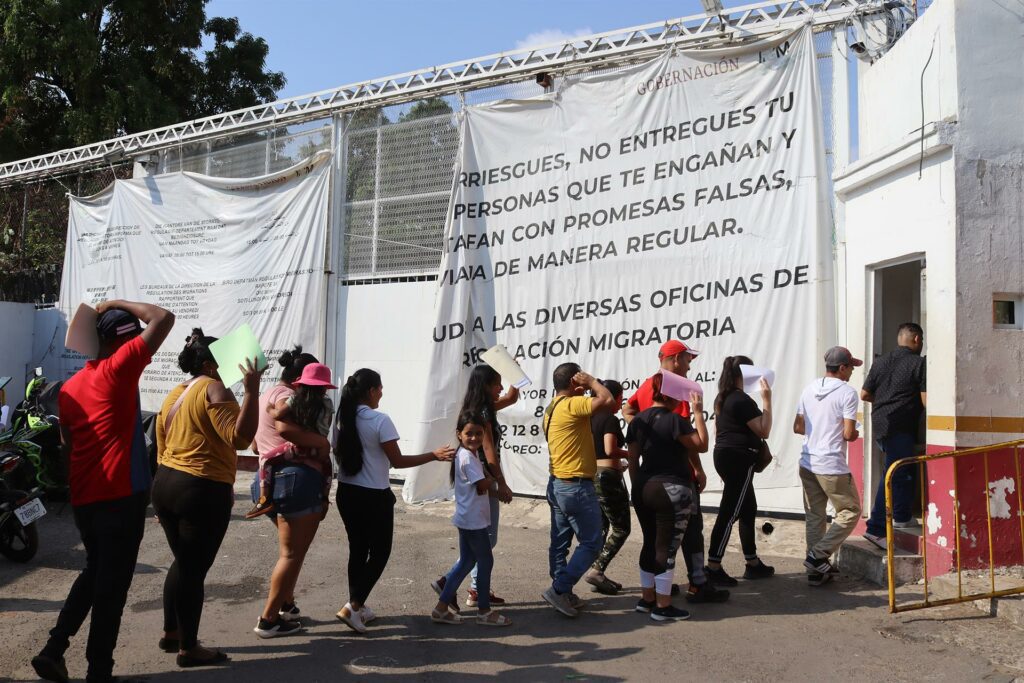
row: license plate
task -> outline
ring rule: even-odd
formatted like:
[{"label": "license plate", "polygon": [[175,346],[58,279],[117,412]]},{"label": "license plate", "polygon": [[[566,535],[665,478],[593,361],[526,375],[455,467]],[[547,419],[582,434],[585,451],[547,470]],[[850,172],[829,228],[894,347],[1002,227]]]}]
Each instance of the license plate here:
[{"label": "license plate", "polygon": [[15,509],[14,513],[23,526],[27,526],[45,515],[46,511],[40,499],[37,498]]}]

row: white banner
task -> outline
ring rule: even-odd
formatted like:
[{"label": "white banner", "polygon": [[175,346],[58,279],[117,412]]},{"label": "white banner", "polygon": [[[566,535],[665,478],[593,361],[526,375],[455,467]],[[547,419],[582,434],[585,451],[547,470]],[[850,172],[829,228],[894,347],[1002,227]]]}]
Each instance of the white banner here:
[{"label": "white banner", "polygon": [[[91,303],[117,298],[158,304],[176,314],[176,326],[142,379],[142,409],[157,411],[168,391],[184,378],[175,361],[192,327],[202,327],[207,335],[221,337],[247,321],[272,362],[270,374],[279,374],[273,359],[296,342],[317,354],[323,345],[325,262],[330,153],[324,152],[289,169],[263,177],[242,180],[209,177],[186,172],[117,181],[101,193],[87,198],[71,197],[69,227],[59,308],[69,318],[81,302]],[[81,366],[81,357],[65,353],[66,375]]]},{"label": "white banner", "polygon": [[[832,249],[816,60],[810,28],[741,50],[668,54],[650,63],[569,84],[544,97],[466,108],[462,122],[462,142],[437,293],[437,322],[433,331],[432,382],[422,439],[423,451],[454,440],[454,424],[470,367],[495,343],[504,344],[534,381],[516,406],[503,411],[502,463],[513,491],[543,495],[548,477],[548,455],[539,417],[552,396],[551,373],[559,364],[572,360],[597,377],[615,379],[626,385],[626,396],[658,369],[657,348],[668,339],[681,339],[701,350],[689,374],[703,386],[710,410],[724,356],[742,354],[775,371],[775,425],[769,442],[778,459],[756,479],[760,509],[802,511],[798,475],[799,441],[789,428],[801,387],[821,371],[821,356],[833,337]],[[413,469],[404,488],[407,501],[448,497],[447,465]],[[703,457],[711,482],[705,504],[716,504],[719,485],[710,453]]]}]

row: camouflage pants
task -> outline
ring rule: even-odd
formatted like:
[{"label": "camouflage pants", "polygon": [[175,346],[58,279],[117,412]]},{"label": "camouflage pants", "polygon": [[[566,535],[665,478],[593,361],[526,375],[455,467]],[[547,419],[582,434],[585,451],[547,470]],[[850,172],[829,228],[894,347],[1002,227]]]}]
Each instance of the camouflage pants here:
[{"label": "camouflage pants", "polygon": [[595,483],[602,512],[602,521],[604,536],[604,545],[592,568],[603,573],[622,547],[630,533],[631,525],[631,516],[629,496],[621,473],[609,468],[600,468],[595,479]]}]

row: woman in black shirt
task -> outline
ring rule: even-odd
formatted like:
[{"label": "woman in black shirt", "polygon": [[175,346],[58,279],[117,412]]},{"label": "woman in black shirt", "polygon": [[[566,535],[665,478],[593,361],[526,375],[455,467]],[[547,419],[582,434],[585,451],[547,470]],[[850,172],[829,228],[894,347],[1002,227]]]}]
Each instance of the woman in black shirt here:
[{"label": "woman in black shirt", "polygon": [[711,534],[706,574],[716,585],[733,586],[738,583],[720,565],[730,538],[733,524],[738,520],[741,545],[746,561],[744,579],[768,578],[774,574],[774,568],[764,564],[757,555],[754,529],[757,505],[753,482],[755,461],[763,439],[768,437],[772,425],[771,388],[762,378],[760,385],[763,409],[759,409],[756,403],[743,391],[742,365],[754,365],[746,356],[730,356],[725,359],[719,382],[719,391],[715,403],[716,425],[716,441],[714,451],[714,465],[724,484],[718,515]]},{"label": "woman in black shirt", "polygon": [[662,374],[653,377],[653,406],[635,416],[629,425],[626,437],[632,486],[632,499],[643,535],[643,543],[640,555],[641,600],[636,604],[636,611],[650,613],[653,620],[660,621],[686,619],[690,614],[671,605],[671,596],[675,557],[689,521],[691,503],[691,470],[688,451],[705,452],[708,446],[708,437],[704,419],[702,397],[695,394],[690,399],[696,427],[674,412],[678,399],[662,394]]},{"label": "woman in black shirt", "polygon": [[584,578],[598,592],[609,595],[616,595],[622,588],[620,583],[610,580],[605,574],[607,567],[621,549],[631,531],[631,517],[629,495],[622,476],[625,439],[622,433],[617,414],[623,398],[623,389],[620,383],[613,380],[601,380],[602,384],[612,393],[616,408],[614,413],[596,413],[591,418],[591,426],[597,461],[595,484],[601,508],[604,543],[602,550]]}]

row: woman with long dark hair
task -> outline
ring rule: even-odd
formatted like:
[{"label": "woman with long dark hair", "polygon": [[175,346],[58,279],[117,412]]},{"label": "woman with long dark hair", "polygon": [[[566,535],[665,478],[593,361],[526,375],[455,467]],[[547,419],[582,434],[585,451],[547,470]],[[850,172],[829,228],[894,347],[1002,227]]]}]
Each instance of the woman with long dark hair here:
[{"label": "woman with long dark hair", "polygon": [[[467,413],[477,415],[484,421],[484,429],[482,451],[486,472],[497,481],[497,488],[489,493],[490,519],[488,533],[492,552],[497,542],[500,511],[499,502],[509,503],[513,497],[505,479],[500,465],[501,427],[496,413],[518,401],[519,390],[511,386],[506,394],[502,394],[502,380],[500,374],[488,365],[477,365],[471,371],[460,414]],[[471,607],[478,605],[477,580],[477,569],[474,565],[471,575],[471,583],[466,604]],[[442,576],[430,585],[440,595],[444,588],[446,579]],[[489,604],[502,605],[506,601],[490,591]]]},{"label": "woman with long dark hair", "polygon": [[237,468],[237,450],[249,447],[257,428],[258,392],[262,373],[248,360],[243,370],[244,397],[240,407],[231,391],[221,382],[217,364],[208,348],[217,339],[205,335],[196,327],[178,358],[179,369],[193,378],[170,391],[157,417],[156,432],[159,464],[152,491],[152,503],[174,556],[164,584],[164,635],[159,644],[162,650],[178,653],[177,662],[180,667],[206,666],[227,661],[227,654],[200,646],[197,637],[204,599],[204,580],[215,559],[227,528],[234,500],[233,486]]},{"label": "woman with long dark hair", "polygon": [[654,621],[685,620],[690,614],[671,605],[675,557],[689,522],[692,503],[692,470],[690,464],[690,451],[705,452],[708,446],[708,436],[703,414],[703,397],[695,392],[690,398],[694,425],[676,413],[676,408],[683,397],[669,395],[663,385],[663,374],[657,374],[652,377],[652,406],[636,415],[628,425],[627,436],[630,478],[633,486],[632,498],[644,538],[639,560],[642,595],[635,608],[639,612],[649,613]]},{"label": "woman with long dark hair", "polygon": [[738,582],[723,569],[721,563],[728,545],[733,525],[738,520],[741,545],[746,562],[743,579],[769,578],[774,574],[774,568],[763,563],[757,554],[755,537],[756,497],[753,483],[754,467],[763,440],[769,436],[772,424],[771,389],[763,378],[760,383],[763,407],[759,409],[755,401],[744,392],[741,366],[754,364],[747,356],[730,356],[725,359],[719,379],[719,389],[714,406],[716,418],[716,440],[713,457],[716,470],[723,481],[723,491],[718,515],[711,534],[706,573],[716,585],[735,586]]},{"label": "woman with long dark hair", "polygon": [[433,461],[451,461],[455,451],[449,444],[430,452],[412,456],[403,456],[398,445],[399,434],[389,416],[377,410],[383,395],[381,376],[375,371],[363,368],[352,374],[342,388],[334,426],[335,434],[334,455],[339,469],[336,501],[348,537],[349,549],[348,572],[349,600],[335,616],[358,633],[366,632],[366,625],[376,617],[365,602],[385,569],[392,547],[395,497],[390,487],[389,470],[414,467]]}]

